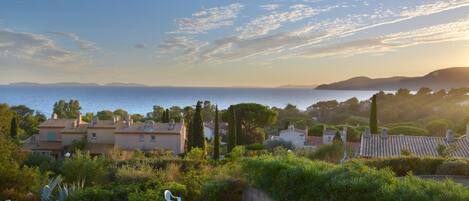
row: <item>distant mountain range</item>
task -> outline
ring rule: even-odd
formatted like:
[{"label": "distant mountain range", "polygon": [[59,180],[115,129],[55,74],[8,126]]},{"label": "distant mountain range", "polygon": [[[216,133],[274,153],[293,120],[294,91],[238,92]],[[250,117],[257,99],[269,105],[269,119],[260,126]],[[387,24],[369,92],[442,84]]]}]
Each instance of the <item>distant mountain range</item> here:
[{"label": "distant mountain range", "polygon": [[406,88],[412,90],[417,90],[423,87],[428,87],[434,90],[456,88],[465,87],[469,87],[469,67],[453,67],[455,68],[450,68],[438,70],[421,77],[400,77],[380,78],[374,79],[367,77],[356,77],[343,81],[327,84],[320,85],[315,89],[326,90],[397,90],[400,88]]},{"label": "distant mountain range", "polygon": [[11,83],[8,85],[15,86],[103,86],[122,87],[146,87],[147,85],[140,84],[134,83],[122,83],[116,82],[104,84],[103,85],[95,83],[87,83],[69,82],[49,83],[42,83],[24,82],[19,82],[15,83]]}]

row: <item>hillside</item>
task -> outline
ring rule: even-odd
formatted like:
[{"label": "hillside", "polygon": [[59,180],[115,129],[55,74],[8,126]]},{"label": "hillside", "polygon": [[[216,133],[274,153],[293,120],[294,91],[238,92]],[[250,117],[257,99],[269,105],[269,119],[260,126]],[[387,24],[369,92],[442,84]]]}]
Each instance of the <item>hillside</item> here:
[{"label": "hillside", "polygon": [[440,89],[444,89],[464,87],[469,87],[469,67],[453,67],[455,68],[450,68],[438,70],[421,77],[400,77],[380,78],[374,79],[367,77],[356,77],[343,81],[327,84],[320,85],[315,89],[326,90],[396,90],[400,88],[405,88],[413,90],[417,90],[423,87],[428,87],[435,90]]}]

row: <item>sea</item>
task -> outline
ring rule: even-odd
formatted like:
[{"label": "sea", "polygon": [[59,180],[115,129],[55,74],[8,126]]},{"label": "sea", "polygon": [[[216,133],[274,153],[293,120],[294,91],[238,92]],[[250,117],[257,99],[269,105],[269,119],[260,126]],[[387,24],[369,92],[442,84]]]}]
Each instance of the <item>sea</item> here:
[{"label": "sea", "polygon": [[228,107],[233,104],[242,103],[257,103],[273,107],[284,107],[289,103],[295,105],[302,110],[319,101],[333,100],[344,101],[350,98],[355,97],[361,100],[369,99],[376,91],[352,91],[330,90],[316,90],[309,88],[226,88],[204,87],[132,87],[98,86],[22,86],[2,85],[0,88],[0,103],[6,103],[10,105],[25,105],[32,109],[42,112],[46,115],[50,116],[52,112],[53,104],[60,99],[67,100],[74,99],[79,100],[82,109],[82,113],[91,112],[95,112],[103,110],[114,110],[120,108],[125,110],[133,114],[145,114],[151,111],[154,105],[158,105],[167,108],[174,106],[178,106],[182,107],[195,105],[198,100],[204,101],[207,100],[223,109]]}]

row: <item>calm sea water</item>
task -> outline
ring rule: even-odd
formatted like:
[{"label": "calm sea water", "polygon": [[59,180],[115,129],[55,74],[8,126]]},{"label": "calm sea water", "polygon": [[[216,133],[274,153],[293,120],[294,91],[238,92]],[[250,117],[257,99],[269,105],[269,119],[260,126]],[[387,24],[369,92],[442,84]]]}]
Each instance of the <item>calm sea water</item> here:
[{"label": "calm sea water", "polygon": [[214,104],[218,104],[220,108],[227,108],[229,105],[244,102],[254,102],[270,106],[283,107],[289,103],[296,105],[301,109],[305,109],[314,103],[320,101],[335,99],[341,101],[348,99],[352,97],[356,97],[361,100],[369,99],[377,91],[346,91],[324,90],[300,89],[268,88],[201,88],[179,87],[75,87],[50,86],[0,86],[0,103],[6,103],[10,105],[16,105],[23,104],[31,108],[42,112],[47,115],[51,114],[53,104],[58,100],[62,99],[66,100],[73,99],[79,100],[82,107],[82,112],[94,112],[102,110],[114,110],[118,108],[122,108],[132,113],[146,114],[152,110],[153,105],[159,105],[164,107],[177,106],[182,107],[195,104],[197,100],[209,100]]}]

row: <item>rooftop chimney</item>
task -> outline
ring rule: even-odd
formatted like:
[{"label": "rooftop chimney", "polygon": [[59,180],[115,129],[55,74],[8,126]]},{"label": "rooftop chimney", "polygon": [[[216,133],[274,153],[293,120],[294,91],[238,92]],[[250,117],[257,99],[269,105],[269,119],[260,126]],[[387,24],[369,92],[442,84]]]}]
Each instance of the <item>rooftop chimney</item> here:
[{"label": "rooftop chimney", "polygon": [[446,141],[449,143],[454,142],[455,138],[454,140],[454,135],[452,130],[450,129],[448,129],[446,135]]},{"label": "rooftop chimney", "polygon": [[51,119],[58,119],[58,117],[56,113],[53,113],[51,117]]},{"label": "rooftop chimney", "polygon": [[307,125],[305,128],[305,132],[306,136],[308,136],[309,128]]},{"label": "rooftop chimney", "polygon": [[381,138],[383,139],[387,139],[388,137],[388,132],[386,128],[383,128],[381,131]]},{"label": "rooftop chimney", "polygon": [[347,137],[348,129],[347,125],[343,127],[342,134],[341,136],[342,140],[344,143],[347,142]]},{"label": "rooftop chimney", "polygon": [[77,125],[78,125],[82,124],[82,114],[80,113],[78,113],[77,120]]}]

